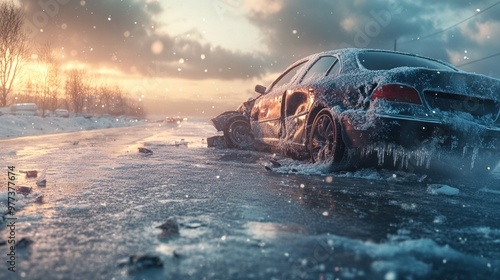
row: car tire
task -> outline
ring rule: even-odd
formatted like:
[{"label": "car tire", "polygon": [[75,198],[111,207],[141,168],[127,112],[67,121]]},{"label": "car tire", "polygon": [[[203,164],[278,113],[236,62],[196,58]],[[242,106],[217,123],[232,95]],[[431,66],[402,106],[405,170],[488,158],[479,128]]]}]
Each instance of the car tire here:
[{"label": "car tire", "polygon": [[311,160],[316,163],[327,165],[328,172],[345,170],[351,168],[353,165],[353,160],[347,150],[342,138],[341,128],[340,124],[331,114],[328,109],[322,109],[316,116],[313,122],[309,137],[309,141],[308,143]]},{"label": "car tire", "polygon": [[252,149],[254,144],[254,138],[251,129],[250,125],[247,119],[238,117],[229,121],[224,130],[224,137],[228,147],[230,148],[243,149]]}]

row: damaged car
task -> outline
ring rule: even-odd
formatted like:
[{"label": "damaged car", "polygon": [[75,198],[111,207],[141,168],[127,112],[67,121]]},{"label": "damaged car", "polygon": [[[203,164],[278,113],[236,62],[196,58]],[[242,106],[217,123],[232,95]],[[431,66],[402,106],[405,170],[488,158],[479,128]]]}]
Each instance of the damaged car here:
[{"label": "damaged car", "polygon": [[217,129],[224,132],[224,138],[229,147],[268,149],[299,158],[309,158],[313,162],[324,164],[329,171],[345,170],[367,166],[382,166],[403,169],[433,169],[452,166],[456,170],[492,171],[500,161],[500,80],[482,75],[465,72],[441,61],[413,54],[381,50],[359,49],[342,49],[315,54],[302,59],[291,65],[268,87],[257,85],[255,90],[261,95],[242,104],[238,110],[224,113],[212,120]]},{"label": "damaged car", "polygon": [[[249,120],[251,111],[256,99],[251,97],[249,100],[243,103],[234,111],[227,111],[216,117],[211,120],[212,123],[217,130],[223,132],[223,140],[227,147],[241,149],[254,149],[254,139]],[[208,139],[209,146],[221,146],[216,144],[219,137],[214,138]]]}]

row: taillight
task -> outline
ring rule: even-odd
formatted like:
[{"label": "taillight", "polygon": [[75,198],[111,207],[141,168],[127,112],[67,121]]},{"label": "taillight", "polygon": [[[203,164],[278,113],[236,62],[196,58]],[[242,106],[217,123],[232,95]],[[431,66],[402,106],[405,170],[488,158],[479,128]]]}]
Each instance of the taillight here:
[{"label": "taillight", "polygon": [[375,89],[372,95],[372,100],[379,99],[384,99],[389,101],[409,103],[422,104],[420,97],[416,89],[408,86],[397,84],[390,84],[386,85],[380,86]]}]

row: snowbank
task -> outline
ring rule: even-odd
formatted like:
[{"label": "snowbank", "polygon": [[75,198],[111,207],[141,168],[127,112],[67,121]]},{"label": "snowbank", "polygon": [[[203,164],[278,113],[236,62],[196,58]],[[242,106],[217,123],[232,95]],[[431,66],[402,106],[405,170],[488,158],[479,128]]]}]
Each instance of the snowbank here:
[{"label": "snowbank", "polygon": [[136,125],[145,122],[136,118],[128,117],[101,116],[91,117],[78,116],[66,118],[54,117],[48,117],[44,118],[37,116],[16,116],[7,114],[5,115],[0,115],[0,139],[5,138],[9,138],[47,134],[51,134],[76,131],[109,128]]}]

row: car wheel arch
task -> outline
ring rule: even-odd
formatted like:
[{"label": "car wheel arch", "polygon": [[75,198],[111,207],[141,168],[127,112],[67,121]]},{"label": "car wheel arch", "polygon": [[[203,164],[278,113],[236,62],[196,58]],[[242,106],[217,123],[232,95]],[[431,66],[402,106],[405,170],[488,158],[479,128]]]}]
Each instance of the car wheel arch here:
[{"label": "car wheel arch", "polygon": [[232,148],[243,149],[248,149],[252,147],[253,143],[243,146],[240,145],[240,143],[235,142],[231,139],[234,138],[229,134],[233,133],[229,130],[231,130],[234,123],[241,122],[245,123],[249,130],[250,134],[253,134],[250,122],[248,118],[242,115],[237,115],[239,116],[234,116],[228,119],[223,130],[224,134],[224,137],[228,146],[228,147]]},{"label": "car wheel arch", "polygon": [[306,127],[305,144],[306,148],[309,144],[309,137],[312,127],[314,120],[321,110],[325,109],[327,107],[323,106],[314,106],[310,111],[307,118]]},{"label": "car wheel arch", "polygon": [[328,108],[329,106],[322,105],[318,105],[313,107],[310,111],[307,118],[306,127],[306,134],[305,145],[308,146],[309,137],[312,127],[314,121],[316,117],[323,109],[327,109],[333,118],[338,120],[341,127],[341,131],[344,131],[343,122],[342,124],[341,117],[341,110],[329,109]]}]

